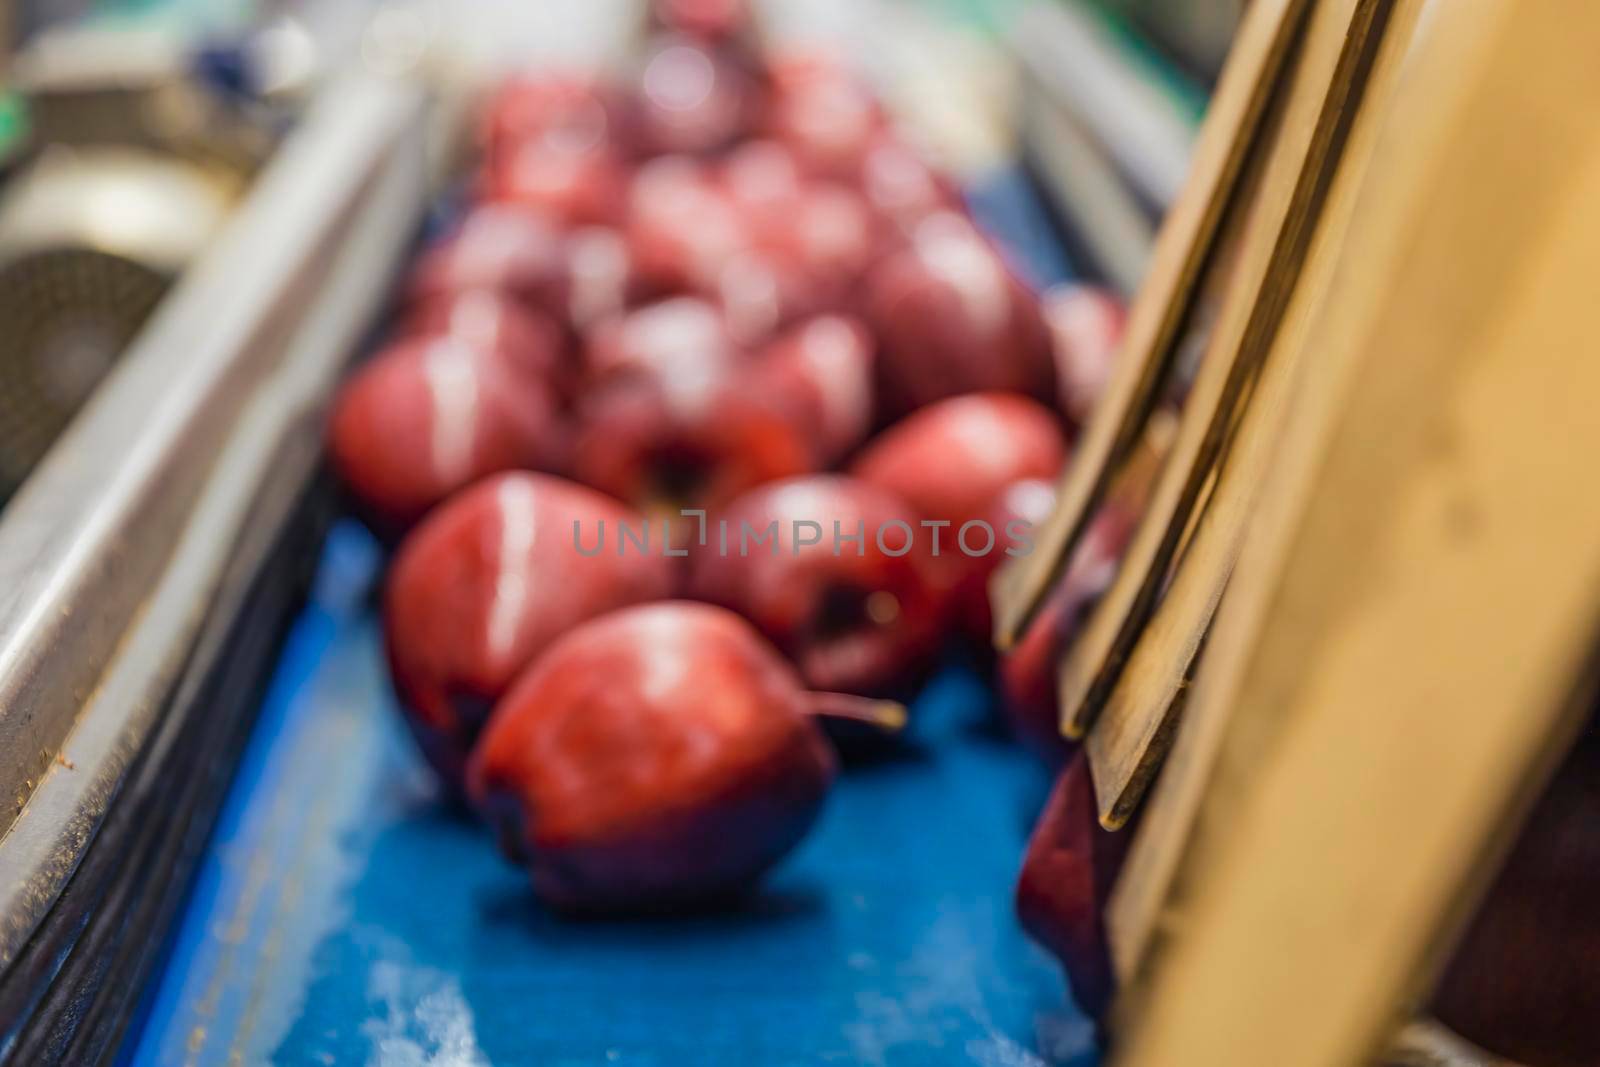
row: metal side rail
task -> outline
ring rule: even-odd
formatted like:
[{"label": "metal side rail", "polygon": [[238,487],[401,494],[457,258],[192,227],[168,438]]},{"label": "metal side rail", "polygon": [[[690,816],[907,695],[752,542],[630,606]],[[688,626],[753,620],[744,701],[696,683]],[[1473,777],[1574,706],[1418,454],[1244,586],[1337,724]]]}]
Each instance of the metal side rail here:
[{"label": "metal side rail", "polygon": [[0,1064],[106,1063],[115,1052],[211,825],[283,632],[316,557],[325,493],[318,478],[323,409],[333,382],[375,317],[427,204],[426,95],[417,86],[360,75],[329,85],[279,152],[219,242],[175,289],[123,361],[8,507],[0,531]]}]

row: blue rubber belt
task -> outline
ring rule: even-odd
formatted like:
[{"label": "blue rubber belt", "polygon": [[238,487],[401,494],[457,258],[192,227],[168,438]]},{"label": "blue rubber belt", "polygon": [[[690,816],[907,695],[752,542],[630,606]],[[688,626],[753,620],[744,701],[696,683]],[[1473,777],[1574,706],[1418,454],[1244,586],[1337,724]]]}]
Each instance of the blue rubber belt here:
[{"label": "blue rubber belt", "polygon": [[[1011,891],[1028,829],[1048,786],[1046,771],[996,730],[986,690],[972,670],[952,664],[913,707],[914,741],[903,756],[844,773],[816,830],[741,909],[711,916],[615,922],[561,920],[540,909],[520,872],[501,860],[485,830],[440,804],[392,706],[367,589],[377,569],[377,549],[357,526],[343,524],[330,536],[312,600],[291,632],[257,728],[157,983],[123,1059],[133,1065],[244,1064],[475,1067],[485,1064],[775,1067],[816,1063],[1087,1067],[1094,1062],[1091,1025],[1070,1006],[1056,964],[1024,939],[1012,916]],[[1011,206],[995,228],[1044,242],[1012,191],[992,198]],[[1032,259],[1038,281],[1060,280],[1062,265]]]}]

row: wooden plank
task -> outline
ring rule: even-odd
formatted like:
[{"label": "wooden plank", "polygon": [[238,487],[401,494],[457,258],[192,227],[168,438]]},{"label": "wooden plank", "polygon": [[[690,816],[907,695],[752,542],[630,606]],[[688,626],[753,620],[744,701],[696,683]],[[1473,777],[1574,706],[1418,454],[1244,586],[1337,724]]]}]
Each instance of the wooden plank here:
[{"label": "wooden plank", "polygon": [[[1182,723],[1149,800],[1149,806],[1106,910],[1108,937],[1119,978],[1127,983],[1146,959],[1151,944],[1181,926],[1181,910],[1172,905],[1176,875],[1197,831],[1198,814],[1226,733],[1235,690],[1248,653],[1266,623],[1265,576],[1278,573],[1287,549],[1286,531],[1297,521],[1316,484],[1316,468],[1327,445],[1334,415],[1350,387],[1355,370],[1354,359],[1342,361],[1309,355],[1301,359],[1301,376],[1293,409],[1264,480],[1241,554],[1249,565],[1236,569],[1207,639],[1204,668],[1186,692]],[[1375,225],[1364,186],[1354,211],[1357,224],[1362,256],[1376,263],[1395,256],[1400,229]],[[1360,266],[1349,265],[1347,252],[1329,289],[1350,288]],[[1386,132],[1398,123],[1391,117],[1379,135],[1378,153],[1406,134]],[[1324,306],[1310,335],[1325,350],[1321,332],[1334,313]],[[1402,73],[1404,86],[1413,83],[1416,76]],[[1376,283],[1366,299],[1376,301]]]},{"label": "wooden plank", "polygon": [[[1506,841],[1587,709],[1573,689],[1588,672],[1600,621],[1600,497],[1587,491],[1600,438],[1592,397],[1600,394],[1600,363],[1593,358],[1593,279],[1600,274],[1600,79],[1590,47],[1600,36],[1600,8],[1551,0],[1479,0],[1438,4],[1379,152],[1308,363],[1331,367],[1294,416],[1307,426],[1290,461],[1302,469],[1284,504],[1252,532],[1191,700],[1231,707],[1173,900],[1182,902],[1181,935],[1162,940],[1127,1003],[1119,1067],[1349,1066],[1376,1058],[1404,1007],[1422,992]],[[1239,651],[1222,623],[1237,612],[1255,629]],[[1213,683],[1213,654],[1226,665]]]},{"label": "wooden plank", "polygon": [[1082,737],[1109,694],[1154,604],[1235,416],[1237,405],[1258,371],[1304,257],[1336,155],[1334,151],[1382,28],[1389,0],[1323,0],[1313,8],[1306,39],[1296,61],[1246,235],[1237,272],[1184,409],[1175,446],[1114,581],[1065,656],[1059,676],[1063,734],[1071,738]]},{"label": "wooden plank", "polygon": [[1035,551],[1008,563],[994,578],[995,638],[998,647],[1009,648],[1034,617],[1048,590],[1060,579],[1089,518],[1103,499],[1115,471],[1133,448],[1168,376],[1175,338],[1252,145],[1271,92],[1302,23],[1309,0],[1255,0],[1246,15],[1197,141],[1190,179],[1169,212],[1156,243],[1147,278],[1132,308],[1120,359],[1059,487],[1057,509],[1035,534]]},{"label": "wooden plank", "polygon": [[1066,737],[1082,737],[1108,696],[1151,610],[1233,420],[1238,403],[1256,374],[1304,256],[1351,98],[1357,91],[1388,6],[1384,0],[1324,0],[1314,8],[1270,149],[1234,280],[1179,422],[1178,438],[1115,578],[1061,664],[1061,728]]},{"label": "wooden plank", "polygon": [[1087,741],[1102,825],[1114,830],[1122,827],[1135,809],[1170,746],[1189,672],[1233,568],[1265,472],[1281,437],[1288,401],[1299,375],[1311,325],[1324,300],[1353,218],[1354,206],[1407,53],[1422,0],[1399,0],[1389,17],[1382,43],[1367,79],[1304,265],[1257,381],[1230,437],[1193,537],[1184,548],[1172,581],[1137,641]]}]

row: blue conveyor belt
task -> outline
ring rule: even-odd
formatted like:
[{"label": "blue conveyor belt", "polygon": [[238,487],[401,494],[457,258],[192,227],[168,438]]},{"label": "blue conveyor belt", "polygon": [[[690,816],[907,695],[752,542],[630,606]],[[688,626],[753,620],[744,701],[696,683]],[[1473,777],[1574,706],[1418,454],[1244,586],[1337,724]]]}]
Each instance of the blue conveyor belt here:
[{"label": "blue conveyor belt", "polygon": [[132,1064],[436,1065],[770,1065],[1091,1064],[1089,1025],[1069,1007],[1055,965],[1023,938],[1011,917],[1010,890],[1026,830],[1047,784],[1042,770],[990,728],[986,693],[971,673],[957,667],[943,674],[915,705],[916,742],[904,756],[845,774],[813,835],[742,909],[712,916],[613,922],[560,920],[539,908],[519,872],[500,860],[485,832],[440,802],[391,705],[374,621],[360,592],[373,552],[362,531],[346,525],[332,536],[316,594],[291,634],[260,722],[130,1057]]},{"label": "blue conveyor belt", "polygon": [[[161,974],[123,1059],[132,1065],[225,1064],[567,1067],[620,1064],[642,1067],[781,1067],[789,1064],[1090,1066],[1092,1026],[1071,1007],[1055,964],[1023,937],[1013,918],[1010,893],[1028,828],[1049,784],[1044,769],[995,731],[984,686],[966,667],[948,667],[914,705],[914,741],[903,756],[846,771],[813,833],[745,905],[726,914],[617,922],[560,920],[539,908],[520,873],[501,860],[485,831],[441,803],[393,708],[367,591],[378,566],[376,548],[360,528],[346,524],[331,535],[313,597],[290,635],[256,730]],[[1064,267],[1021,250],[1042,282],[1059,280]],[[1016,209],[995,228],[1035,229]]]}]

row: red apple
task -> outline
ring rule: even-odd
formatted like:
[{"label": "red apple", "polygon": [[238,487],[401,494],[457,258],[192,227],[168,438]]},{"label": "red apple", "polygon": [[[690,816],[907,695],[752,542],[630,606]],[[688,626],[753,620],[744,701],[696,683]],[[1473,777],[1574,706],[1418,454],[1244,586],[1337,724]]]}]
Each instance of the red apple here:
[{"label": "red apple", "polygon": [[682,508],[716,508],[753,486],[820,467],[814,443],[806,437],[790,406],[780,397],[742,394],[727,381],[706,394],[705,402],[686,403],[658,380],[635,379],[618,382],[590,394],[581,402],[573,451],[573,471],[578,480],[629,501],[649,514],[673,520],[673,529],[683,532],[688,521],[675,519]]},{"label": "red apple", "polygon": [[473,207],[448,234],[421,253],[406,286],[407,297],[415,303],[470,290],[498,291],[534,307],[546,307],[565,270],[563,231],[544,214],[518,205],[489,203]]},{"label": "red apple", "polygon": [[784,396],[758,394],[732,387],[748,360],[732,341],[717,309],[702,300],[684,297],[653,305],[610,321],[595,330],[586,353],[587,389],[580,401],[572,467],[579,480],[625,499],[653,514],[682,507],[713,506],[759,482],[815,468],[814,445],[793,425]]},{"label": "red apple", "polygon": [[648,298],[651,291],[636,268],[628,242],[619,229],[595,226],[576,229],[565,238],[563,249],[563,273],[553,301],[552,312],[563,317],[575,332],[584,333],[603,320],[618,314]]},{"label": "red apple", "polygon": [[873,341],[865,326],[856,319],[840,315],[822,315],[804,321],[770,344],[756,362],[742,372],[732,391],[737,394],[779,398],[793,413],[792,420],[814,445],[821,463],[832,464],[859,445],[870,429],[873,411]]},{"label": "red apple", "polygon": [[587,76],[554,75],[514,77],[499,90],[486,107],[484,164],[480,182],[483,199],[509,202],[532,208],[565,225],[617,224],[623,209],[629,169],[620,149],[625,136],[622,105],[616,94]]},{"label": "red apple", "polygon": [[1520,835],[1446,967],[1430,1008],[1440,1019],[1469,1040],[1495,1054],[1534,1067],[1583,1067],[1600,1063],[1600,1015],[1595,1011],[1600,990],[1600,925],[1594,904],[1600,899],[1600,732],[1593,723],[1569,753],[1526,820]]},{"label": "red apple", "polygon": [[930,165],[924,157],[904,141],[888,133],[881,133],[873,140],[862,160],[855,181],[871,210],[886,222],[891,232],[908,239],[924,219],[942,211],[960,213],[962,209],[960,195],[953,185]]},{"label": "red apple", "polygon": [[396,556],[385,591],[384,622],[387,652],[400,703],[427,756],[448,784],[460,786],[467,755],[489,711],[526,666],[549,645],[582,621],[618,608],[670,595],[675,560],[656,553],[603,551],[586,554],[602,537],[616,538],[619,523],[638,530],[642,520],[624,505],[599,493],[549,475],[511,473],[480,482],[440,507],[407,537]]},{"label": "red apple", "polygon": [[503,157],[484,172],[481,194],[486,201],[510,203],[535,209],[566,225],[617,224],[624,214],[629,175],[627,166],[612,147],[604,145],[581,148],[541,140],[525,142],[504,150]]},{"label": "red apple", "polygon": [[821,51],[796,51],[774,57],[770,65],[774,85],[764,124],[765,133],[786,145],[810,174],[848,180],[855,178],[875,137],[885,127],[885,116],[871,91],[852,74],[840,58]]},{"label": "red apple", "polygon": [[654,290],[637,268],[631,246],[619,230],[599,225],[563,231],[538,212],[507,204],[484,204],[470,210],[455,230],[423,253],[407,284],[407,297],[416,304],[473,291],[496,291],[538,312],[552,316],[576,333],[585,331],[596,322],[648,298]]},{"label": "red apple", "polygon": [[710,41],[727,41],[749,33],[751,29],[749,5],[746,0],[652,0],[649,6],[651,28],[672,30]]},{"label": "red apple", "polygon": [[729,195],[702,164],[683,156],[669,156],[654,160],[640,168],[630,189],[627,235],[631,255],[643,279],[665,291],[714,292],[721,271],[731,258],[748,247],[749,241],[742,215]]},{"label": "red apple", "polygon": [[[536,893],[552,906],[573,911],[659,909],[720,898],[747,888],[800,841],[814,821],[837,769],[834,754],[812,720],[820,697],[805,692],[793,670],[746,622],[709,605],[670,602],[631,608],[583,624],[552,645],[497,707],[471,761],[470,784],[473,797],[497,826],[506,852],[529,867]],[[836,704],[839,698],[822,694],[820,704]]]},{"label": "red apple", "polygon": [[656,35],[645,45],[636,80],[636,132],[641,152],[647,155],[683,153],[700,154],[721,150],[750,131],[760,106],[761,88],[756,74],[737,49],[716,47],[707,41],[689,35],[668,32]]},{"label": "red apple", "polygon": [[493,170],[527,144],[542,144],[561,152],[580,153],[598,149],[611,150],[628,139],[625,96],[588,73],[569,71],[542,71],[513,75],[502,82],[483,104],[480,138],[485,170]]},{"label": "red apple", "polygon": [[718,174],[720,185],[735,210],[739,212],[755,233],[788,226],[793,207],[803,194],[807,183],[793,154],[779,141],[757,139],[745,142],[732,150],[722,162]]},{"label": "red apple", "polygon": [[705,293],[720,308],[731,335],[741,346],[750,347],[767,343],[785,327],[804,317],[838,306],[839,301],[828,299],[829,285],[819,284],[819,279],[792,260],[754,250],[744,250],[734,254],[722,262]]},{"label": "red apple", "polygon": [[1017,736],[1050,762],[1059,762],[1068,750],[1060,728],[1058,693],[1058,663],[1085,617],[1113,581],[1120,558],[1132,536],[1138,515],[1113,502],[1098,512],[1085,533],[1064,574],[1016,645],[1001,657],[999,680],[1005,714]]},{"label": "red apple", "polygon": [[943,619],[939,577],[917,512],[893,494],[854,479],[833,475],[812,475],[763,485],[737,498],[708,525],[706,543],[696,547],[689,586],[695,597],[733,609],[751,621],[798,665],[807,683],[819,689],[868,694],[898,691],[929,666],[942,638]]},{"label": "red apple", "polygon": [[452,336],[401,340],[358,369],[334,400],[328,443],[335,470],[381,528],[405,527],[457,490],[486,475],[505,470],[538,468],[555,462],[558,437],[553,403],[547,388],[537,380],[516,372],[504,357]]},{"label": "red apple", "polygon": [[802,181],[785,151],[771,143],[753,143],[738,150],[716,171],[684,157],[665,157],[644,166],[632,186],[628,231],[630,247],[642,275],[663,290],[696,293],[715,300],[722,307],[731,330],[742,343],[754,344],[805,316],[843,307],[853,299],[853,288],[877,252],[880,237],[871,213],[857,193],[836,184]]},{"label": "red apple", "polygon": [[1125,305],[1114,293],[1098,287],[1074,284],[1057,287],[1045,294],[1043,302],[1044,315],[1051,334],[1061,408],[1068,416],[1080,423],[1086,420],[1109,381],[1126,325],[1127,313]]},{"label": "red apple", "polygon": [[683,404],[697,403],[744,358],[742,351],[736,346],[718,309],[702,299],[680,296],[643,307],[598,323],[591,331],[583,355],[585,383],[591,389],[625,377],[643,377],[659,381]]},{"label": "red apple", "polygon": [[836,190],[810,190],[790,205],[786,226],[771,228],[748,248],[726,258],[709,293],[719,304],[734,336],[745,345],[757,344],[806,318],[849,308],[864,270],[874,254],[875,243],[869,217],[854,195]]},{"label": "red apple", "polygon": [[910,246],[879,263],[867,280],[867,318],[881,342],[879,374],[885,413],[894,417],[947,396],[986,390],[1013,391],[1044,398],[1051,396],[1053,371],[1049,340],[1035,296],[1006,266],[1000,256],[967,219],[954,213],[942,212],[925,218],[915,229]]},{"label": "red apple", "polygon": [[1109,832],[1100,827],[1087,758],[1080,752],[1061,774],[1032,833],[1014,897],[1018,916],[1027,934],[1061,960],[1078,1006],[1093,1017],[1102,1017],[1110,1002],[1115,984],[1104,923],[1104,907],[1126,854],[1131,831]]},{"label": "red apple", "polygon": [[520,374],[564,393],[569,376],[563,332],[550,318],[493,290],[468,290],[437,295],[407,310],[401,325],[401,337],[455,336],[482,350],[499,355]]},{"label": "red apple", "polygon": [[750,142],[730,156],[722,168],[722,186],[744,221],[750,252],[803,279],[811,306],[793,309],[786,321],[800,313],[843,308],[862,274],[879,254],[886,236],[880,223],[858,191],[838,182],[805,178],[791,153],[776,141]]},{"label": "red apple", "polygon": [[850,467],[855,476],[896,493],[927,519],[945,522],[939,556],[963,626],[980,646],[987,646],[991,624],[987,590],[988,578],[1009,556],[1026,550],[1027,530],[1047,516],[1054,500],[1050,485],[1065,463],[1068,449],[1057,418],[1046,408],[1025,396],[1003,393],[974,393],[943,400],[908,416],[872,440]]},{"label": "red apple", "polygon": [[1056,478],[1066,461],[1068,449],[1058,419],[1048,408],[1022,395],[988,391],[952,397],[915,412],[883,431],[863,450],[850,467],[853,475],[898,494],[927,518],[945,520],[952,524],[951,539],[963,523],[988,520],[1002,492],[1019,481]]},{"label": "red apple", "polygon": [[792,261],[811,273],[855,276],[865,268],[876,251],[878,239],[871,210],[857,191],[839,182],[806,177],[791,152],[778,142],[758,140],[746,143],[727,157],[720,170],[720,187],[743,220],[751,248]]},{"label": "red apple", "polygon": [[858,193],[835,183],[815,182],[803,189],[786,226],[764,235],[760,247],[784,261],[792,261],[811,278],[831,307],[841,307],[858,286],[861,277],[875,259],[883,241],[875,229],[873,216]]},{"label": "red apple", "polygon": [[863,328],[847,318],[828,316],[807,322],[752,359],[735,364],[726,362],[706,371],[702,388],[691,388],[688,377],[665,380],[658,374],[637,375],[592,390],[582,401],[574,468],[580,480],[630,501],[650,513],[690,507],[715,509],[755,485],[819,469],[852,447],[865,435],[871,416],[871,346]]}]

